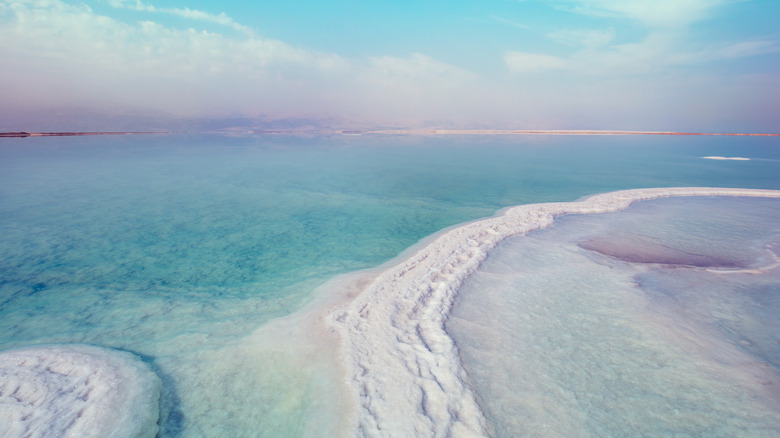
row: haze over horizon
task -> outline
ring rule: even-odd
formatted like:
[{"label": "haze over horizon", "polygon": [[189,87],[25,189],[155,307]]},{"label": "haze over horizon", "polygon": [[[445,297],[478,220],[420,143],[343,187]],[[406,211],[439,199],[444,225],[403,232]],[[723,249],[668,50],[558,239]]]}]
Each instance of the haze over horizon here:
[{"label": "haze over horizon", "polygon": [[780,2],[766,0],[564,0],[557,1],[511,0],[331,2],[252,2],[100,0],[88,1],[34,0],[4,0],[0,2],[0,86],[0,131],[171,129],[215,129],[281,127],[397,127],[658,130],[714,132],[777,132],[780,109],[780,34],[776,27]]}]

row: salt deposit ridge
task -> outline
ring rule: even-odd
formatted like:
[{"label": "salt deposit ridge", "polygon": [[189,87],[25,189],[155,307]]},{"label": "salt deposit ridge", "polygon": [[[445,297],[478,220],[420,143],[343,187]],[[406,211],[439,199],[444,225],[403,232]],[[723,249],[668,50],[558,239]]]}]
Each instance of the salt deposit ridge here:
[{"label": "salt deposit ridge", "polygon": [[158,428],[160,381],[147,365],[134,355],[126,352],[77,344],[35,346],[8,350],[0,352],[0,434],[4,437],[52,437],[139,438],[156,436]]},{"label": "salt deposit ridge", "polygon": [[444,328],[459,289],[463,282],[502,240],[551,225],[557,215],[569,214],[606,213],[624,209],[637,201],[676,196],[732,196],[780,198],[780,191],[765,190],[714,188],[665,188],[628,190],[597,195],[575,202],[526,205],[507,209],[498,216],[470,223],[445,231],[409,257],[381,273],[353,301],[333,309],[329,315],[330,323],[342,337],[343,349],[352,396],[358,403],[354,426],[357,436],[445,436],[466,437],[487,435],[487,425],[459,358],[457,347]]}]

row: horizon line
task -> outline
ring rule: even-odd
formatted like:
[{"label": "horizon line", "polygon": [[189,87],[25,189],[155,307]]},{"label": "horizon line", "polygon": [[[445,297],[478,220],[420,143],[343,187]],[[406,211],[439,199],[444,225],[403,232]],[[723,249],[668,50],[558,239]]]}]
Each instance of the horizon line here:
[{"label": "horizon line", "polygon": [[79,131],[47,132],[27,132],[23,131],[11,132],[0,132],[0,138],[67,136],[113,135],[164,134],[221,134],[226,135],[249,134],[330,134],[353,135],[373,134],[396,135],[596,135],[666,135],[689,136],[780,136],[780,133],[719,132],[688,132],[666,131],[624,130],[581,130],[559,129],[414,129],[326,129],[272,130],[221,130],[213,131],[205,130],[183,131]]}]

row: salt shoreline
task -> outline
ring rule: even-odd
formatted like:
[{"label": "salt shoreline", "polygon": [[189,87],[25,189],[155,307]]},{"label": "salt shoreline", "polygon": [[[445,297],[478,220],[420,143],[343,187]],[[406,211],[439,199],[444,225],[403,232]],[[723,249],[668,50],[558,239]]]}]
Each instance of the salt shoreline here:
[{"label": "salt shoreline", "polygon": [[304,427],[304,436],[487,436],[490,429],[462,364],[458,348],[444,328],[463,282],[476,271],[492,250],[505,239],[552,225],[557,216],[568,214],[606,213],[625,209],[635,202],[666,197],[722,196],[780,198],[780,190],[708,188],[664,188],[620,191],[590,196],[576,201],[524,205],[503,209],[496,216],[447,228],[425,239],[382,266],[333,278],[314,294],[314,300],[299,311],[261,327],[253,334],[219,352],[235,362],[255,363],[270,352],[275,362],[281,358],[274,351],[284,352],[284,366],[312,368],[302,374],[311,376],[313,392],[327,396],[314,401],[315,409],[324,412]]},{"label": "salt shoreline", "polygon": [[520,235],[554,224],[556,215],[606,213],[622,210],[639,201],[668,197],[722,196],[780,198],[780,190],[683,187],[679,188],[637,189],[593,195],[577,201],[524,205],[504,209],[497,216],[468,223],[445,230],[435,235],[423,246],[379,274],[353,299],[330,310],[326,322],[340,337],[348,390],[357,405],[350,429],[358,436],[487,436],[487,423],[460,361],[457,347],[444,328],[460,287],[466,278],[473,273],[499,243],[508,237]]}]

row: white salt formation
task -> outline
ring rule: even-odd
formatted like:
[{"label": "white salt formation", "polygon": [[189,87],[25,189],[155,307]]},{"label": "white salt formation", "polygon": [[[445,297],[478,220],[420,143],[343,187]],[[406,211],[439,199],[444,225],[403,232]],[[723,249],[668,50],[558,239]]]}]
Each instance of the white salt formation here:
[{"label": "white salt formation", "polygon": [[555,217],[564,214],[603,213],[621,210],[638,201],[673,196],[744,196],[780,198],[780,191],[709,188],[666,188],[629,190],[598,195],[577,202],[528,205],[507,209],[499,216],[466,224],[444,232],[404,261],[384,271],[352,301],[333,310],[330,316],[332,324],[342,337],[348,377],[358,407],[354,427],[358,436],[417,436],[454,437],[487,436],[488,426],[462,365],[457,347],[444,328],[460,287],[501,240],[552,225]]},{"label": "white salt formation", "polygon": [[138,438],[156,436],[158,429],[160,380],[145,363],[131,353],[79,344],[63,344],[25,347],[0,352],[0,436],[5,438],[20,437]]},{"label": "white salt formation", "polygon": [[734,157],[714,156],[706,156],[701,158],[704,158],[702,159],[721,160],[744,161],[749,161],[750,159],[751,158],[739,157]]}]

